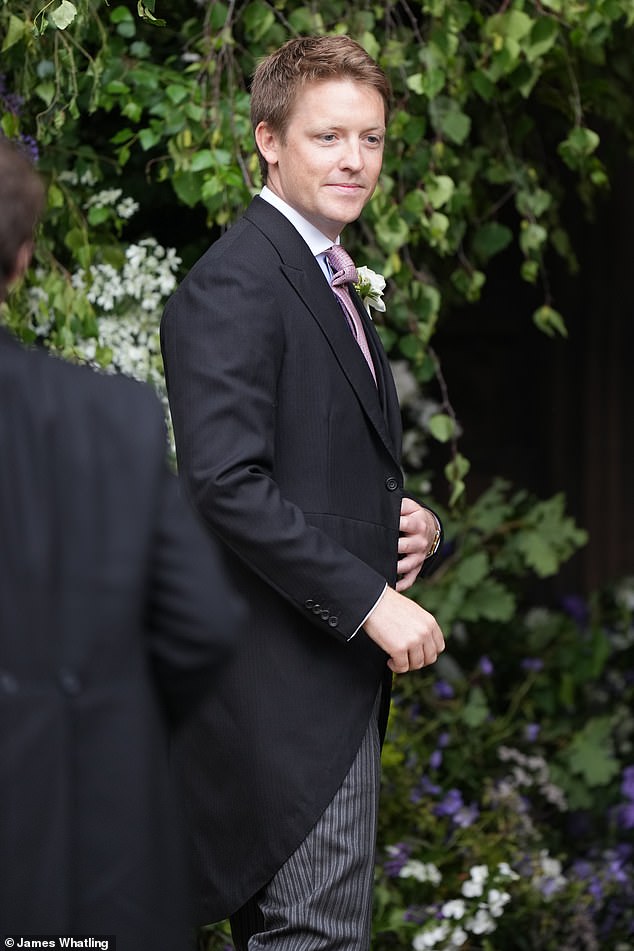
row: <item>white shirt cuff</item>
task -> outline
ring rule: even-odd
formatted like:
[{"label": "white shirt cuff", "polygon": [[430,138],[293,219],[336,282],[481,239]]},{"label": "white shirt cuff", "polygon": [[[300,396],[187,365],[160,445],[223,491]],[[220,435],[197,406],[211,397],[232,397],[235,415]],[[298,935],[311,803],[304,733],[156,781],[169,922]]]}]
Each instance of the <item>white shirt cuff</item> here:
[{"label": "white shirt cuff", "polygon": [[374,611],[382,599],[388,587],[387,581],[379,597],[358,627],[348,639],[348,641],[352,640],[352,639],[364,625],[368,619]]}]

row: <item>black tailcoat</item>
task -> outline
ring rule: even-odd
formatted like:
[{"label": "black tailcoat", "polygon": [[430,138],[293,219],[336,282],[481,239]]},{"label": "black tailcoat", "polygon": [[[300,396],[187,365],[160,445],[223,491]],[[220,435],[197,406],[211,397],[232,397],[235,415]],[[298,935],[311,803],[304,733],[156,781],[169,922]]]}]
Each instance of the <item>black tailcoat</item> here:
[{"label": "black tailcoat", "polygon": [[381,681],[385,685],[384,725],[390,681],[386,655],[359,629],[387,582],[395,584],[402,484],[400,413],[389,365],[374,327],[359,302],[377,372],[377,387],[320,267],[298,232],[279,211],[257,197],[242,218],[198,261],[167,306],[162,325],[163,348],[180,472],[202,517],[233,554],[233,577],[249,603],[248,635],[221,674],[220,687],[185,734],[178,750],[177,767],[187,785],[203,899],[202,920],[213,921],[230,915],[261,887],[300,843],[334,795],[357,752]]},{"label": "black tailcoat", "polygon": [[218,553],[179,495],[175,477],[167,471],[164,416],[152,391],[130,380],[108,377],[21,347],[0,330],[0,929],[3,934],[116,934],[118,951],[177,951],[187,946],[194,927],[188,910],[183,843],[168,764],[167,718],[179,723],[209,684],[213,667],[229,653],[239,614],[237,598],[229,595]]}]

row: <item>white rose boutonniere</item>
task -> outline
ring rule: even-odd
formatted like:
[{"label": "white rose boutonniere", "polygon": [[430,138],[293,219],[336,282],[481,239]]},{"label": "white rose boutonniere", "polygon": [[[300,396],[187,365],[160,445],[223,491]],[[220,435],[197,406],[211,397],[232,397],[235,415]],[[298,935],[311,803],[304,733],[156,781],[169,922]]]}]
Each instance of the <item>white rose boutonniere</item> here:
[{"label": "white rose boutonniere", "polygon": [[357,267],[358,279],[354,286],[361,298],[366,308],[370,314],[370,307],[380,312],[385,312],[386,308],[383,299],[383,294],[386,284],[385,278],[371,269],[365,266]]}]

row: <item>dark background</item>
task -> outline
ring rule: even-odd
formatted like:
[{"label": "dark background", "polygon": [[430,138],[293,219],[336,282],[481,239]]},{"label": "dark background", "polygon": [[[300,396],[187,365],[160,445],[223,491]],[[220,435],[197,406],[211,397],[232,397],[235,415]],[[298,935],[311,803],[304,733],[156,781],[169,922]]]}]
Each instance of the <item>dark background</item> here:
[{"label": "dark background", "polygon": [[633,162],[624,154],[611,170],[612,190],[597,202],[593,221],[588,221],[576,199],[566,222],[581,269],[572,277],[558,260],[549,261],[548,268],[553,304],[566,318],[569,338],[548,338],[533,325],[531,314],[540,301],[536,291],[519,278],[519,262],[511,253],[502,255],[491,268],[481,302],[448,315],[434,340],[455,410],[464,430],[460,447],[472,464],[467,486],[472,500],[498,475],[545,498],[562,491],[567,495],[567,510],[590,534],[590,542],[565,565],[553,583],[556,592],[584,594],[634,571],[634,502],[632,495],[634,477],[632,357],[634,353],[634,245],[632,227],[634,216]]}]

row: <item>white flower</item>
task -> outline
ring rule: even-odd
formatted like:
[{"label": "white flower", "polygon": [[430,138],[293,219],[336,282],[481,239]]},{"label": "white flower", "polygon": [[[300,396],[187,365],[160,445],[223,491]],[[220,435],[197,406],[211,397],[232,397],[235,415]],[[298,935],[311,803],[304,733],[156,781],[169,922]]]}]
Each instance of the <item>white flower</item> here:
[{"label": "white flower", "polygon": [[491,915],[495,917],[500,917],[503,913],[504,906],[510,901],[510,895],[497,889],[491,889],[488,893],[487,899]]},{"label": "white flower", "polygon": [[386,308],[382,298],[386,283],[384,277],[365,266],[357,267],[358,279],[355,284],[355,288],[362,299],[364,305],[368,311],[372,308],[380,312],[385,312]]},{"label": "white flower", "polygon": [[444,918],[451,918],[460,919],[464,917],[466,910],[465,902],[461,899],[454,899],[447,902],[442,906],[441,911]]},{"label": "white flower", "polygon": [[418,860],[409,860],[401,869],[399,873],[399,877],[404,878],[413,878],[423,883],[428,882],[435,884],[439,884],[443,878],[436,866],[431,863],[423,863]]},{"label": "white flower", "polygon": [[506,862],[502,862],[497,865],[499,875],[514,880],[518,880],[519,876]]},{"label": "white flower", "polygon": [[480,897],[483,892],[483,885],[479,882],[475,882],[472,880],[468,880],[463,883],[461,887],[461,891],[464,897],[469,898]]},{"label": "white flower", "polygon": [[460,927],[457,927],[452,933],[450,939],[452,947],[461,948],[468,939],[468,935],[466,931]]},{"label": "white flower", "polygon": [[489,871],[486,865],[473,866],[470,870],[470,879],[463,883],[461,889],[463,896],[468,898],[482,896],[484,884],[488,877]]},{"label": "white flower", "polygon": [[115,204],[120,198],[123,190],[114,188],[112,189],[105,189],[93,195],[86,201],[85,206],[86,208],[95,207],[106,207]]},{"label": "white flower", "polygon": [[470,876],[473,881],[483,883],[487,880],[489,873],[488,867],[485,865],[479,865],[473,866],[470,870]]},{"label": "white flower", "polygon": [[484,908],[479,908],[474,917],[465,923],[465,927],[474,934],[485,934],[493,932],[496,926],[488,911]]},{"label": "white flower", "polygon": [[137,212],[140,206],[136,201],[129,197],[124,197],[116,206],[116,212],[119,217],[123,219],[129,219]]},{"label": "white flower", "polygon": [[443,923],[432,929],[419,932],[414,938],[412,945],[415,951],[425,951],[425,949],[434,949],[439,944],[444,942],[448,935],[447,924]]}]

